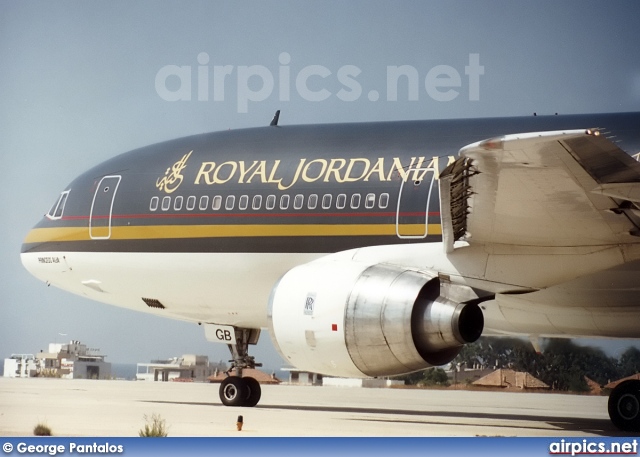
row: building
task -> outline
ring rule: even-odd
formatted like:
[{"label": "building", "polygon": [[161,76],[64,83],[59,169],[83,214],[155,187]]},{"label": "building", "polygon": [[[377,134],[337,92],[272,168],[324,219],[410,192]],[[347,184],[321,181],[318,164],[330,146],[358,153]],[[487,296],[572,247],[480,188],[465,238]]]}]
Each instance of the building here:
[{"label": "building", "polygon": [[594,395],[602,395],[602,387],[600,384],[584,375],[584,379],[587,385],[589,390],[589,394]]},{"label": "building", "polygon": [[321,386],[323,385],[323,376],[320,374],[303,370],[299,370],[295,368],[283,368],[283,371],[289,371],[289,377],[288,384],[294,385]]},{"label": "building", "polygon": [[485,366],[477,363],[469,366],[465,363],[457,365],[453,363],[444,368],[448,378],[451,384],[470,384],[494,372],[495,368],[488,368]]},{"label": "building", "polygon": [[531,390],[536,390],[549,389],[550,387],[545,383],[526,372],[519,372],[509,369],[499,369],[491,373],[472,383],[475,386],[489,387],[512,388]]},{"label": "building", "polygon": [[175,381],[173,380],[188,381],[205,382],[207,378],[216,372],[221,367],[210,365],[209,361],[207,356],[190,354],[165,360],[156,360],[149,363],[138,363],[137,367],[136,380],[147,381]]},{"label": "building", "polygon": [[350,378],[328,377],[325,376],[322,380],[322,386],[347,387],[378,388],[384,388],[396,386],[404,386],[406,382],[399,380],[393,380],[381,378]]},{"label": "building", "polygon": [[65,378],[70,379],[110,379],[111,375],[111,364],[105,361],[105,355],[99,355],[99,349],[89,348],[84,344],[79,341],[72,341],[66,344],[49,343],[49,353],[41,352],[35,355],[39,362],[40,368],[39,375]]},{"label": "building", "polygon": [[52,377],[72,379],[111,379],[111,364],[104,360],[106,356],[100,355],[98,349],[92,349],[77,341],[72,341],[66,344],[50,343],[47,353],[42,351],[36,354],[16,354],[5,360],[4,377]]},{"label": "building", "polygon": [[[261,384],[280,384],[281,380],[276,377],[275,373],[268,374],[256,369],[244,368],[242,372],[243,377],[251,377],[257,380]],[[224,370],[217,370],[214,374],[208,377],[208,381],[212,383],[219,383],[223,381],[227,376]]]},{"label": "building", "polygon": [[405,381],[396,380],[392,380],[381,378],[350,378],[328,377],[318,373],[301,370],[294,368],[283,368],[283,371],[289,371],[289,379],[288,384],[293,385],[316,386],[358,387],[373,388],[399,386],[404,385]]},{"label": "building", "polygon": [[12,354],[10,358],[4,360],[4,371],[3,376],[6,377],[17,378],[32,377],[36,376],[37,370],[37,362],[35,356],[32,354]]},{"label": "building", "polygon": [[616,388],[619,384],[627,380],[640,380],[640,373],[636,373],[636,374],[617,380],[609,383],[604,386],[604,387],[608,389],[612,389]]}]

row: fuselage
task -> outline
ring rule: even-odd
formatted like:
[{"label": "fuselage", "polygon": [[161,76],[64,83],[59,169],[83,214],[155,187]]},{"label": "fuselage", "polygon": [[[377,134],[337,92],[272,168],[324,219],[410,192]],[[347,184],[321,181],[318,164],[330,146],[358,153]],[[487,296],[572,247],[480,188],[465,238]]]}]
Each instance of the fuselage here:
[{"label": "fuselage", "polygon": [[[48,214],[28,234],[22,247],[22,262],[35,277],[77,294],[111,304],[180,319],[253,328],[267,327],[267,300],[277,280],[292,267],[331,253],[370,246],[393,245],[407,253],[407,246],[441,241],[439,200],[437,180],[440,172],[456,157],[460,147],[503,134],[598,127],[610,131],[619,141],[618,145],[630,155],[640,152],[640,113],[593,115],[273,127],[210,133],[173,140],[121,154],[85,172],[66,187]],[[494,291],[502,286],[492,284]]]}]

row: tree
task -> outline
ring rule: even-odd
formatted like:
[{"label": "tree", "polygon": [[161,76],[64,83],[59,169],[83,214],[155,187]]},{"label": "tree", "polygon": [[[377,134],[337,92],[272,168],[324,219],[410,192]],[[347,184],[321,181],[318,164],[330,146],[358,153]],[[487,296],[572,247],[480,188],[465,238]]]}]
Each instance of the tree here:
[{"label": "tree", "polygon": [[640,372],[640,350],[635,347],[628,347],[624,353],[620,356],[618,365],[620,377],[625,377],[633,375]]},{"label": "tree", "polygon": [[445,371],[441,368],[434,368],[423,371],[424,375],[420,382],[421,384],[433,386],[433,385],[446,386],[450,385],[448,377]]},{"label": "tree", "polygon": [[[629,348],[617,359],[607,356],[601,349],[577,345],[571,339],[549,339],[542,342],[543,352],[539,355],[528,341],[515,338],[491,337],[481,337],[477,342],[463,346],[458,356],[451,363],[465,365],[469,368],[478,365],[490,368],[509,368],[530,373],[556,390],[581,392],[589,390],[585,376],[602,385],[614,380],[640,372],[640,350],[634,347]],[[441,375],[435,370],[424,372],[416,372],[401,378],[412,384],[422,383],[431,385],[439,383],[432,378]]]},{"label": "tree", "polygon": [[[589,389],[584,378],[586,376],[601,384],[606,384],[609,380],[618,379],[622,371],[617,360],[607,356],[602,350],[577,345],[568,339],[552,339],[543,341],[543,354],[537,354],[529,342],[521,339],[507,338],[483,337],[473,344],[465,346],[454,362],[465,363],[470,367],[477,363],[490,367],[501,368],[511,368],[515,370],[527,372],[558,390],[585,391]],[[629,348],[624,359],[627,371],[640,371],[640,351]]]},{"label": "tree", "polygon": [[470,344],[464,346],[458,356],[454,359],[454,363],[463,364],[470,368],[477,364],[485,367],[498,368],[508,368],[527,367],[535,363],[535,351],[529,342],[517,338],[495,337],[482,337],[477,342]]},{"label": "tree", "polygon": [[554,339],[548,341],[543,354],[547,368],[544,373],[545,377],[540,378],[551,386],[553,382],[558,390],[575,390],[579,391],[586,390],[586,382],[582,379],[586,376],[601,384],[605,384],[610,380],[619,378],[619,372],[616,359],[607,356],[601,349],[580,346],[567,339]]},{"label": "tree", "polygon": [[433,367],[428,369],[394,377],[391,379],[402,380],[408,385],[423,385],[432,386],[434,385],[449,386],[448,376],[442,368]]},{"label": "tree", "polygon": [[422,371],[418,371],[402,375],[395,376],[391,377],[391,379],[404,381],[406,385],[415,385],[419,383],[423,379],[424,375],[424,370]]}]

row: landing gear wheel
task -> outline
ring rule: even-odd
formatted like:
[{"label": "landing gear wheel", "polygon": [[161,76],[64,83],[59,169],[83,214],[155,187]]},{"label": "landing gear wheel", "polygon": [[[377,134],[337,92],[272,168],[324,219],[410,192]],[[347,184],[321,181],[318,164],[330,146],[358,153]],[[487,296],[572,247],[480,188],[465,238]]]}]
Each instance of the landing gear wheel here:
[{"label": "landing gear wheel", "polygon": [[222,402],[225,406],[244,406],[249,395],[247,383],[241,378],[237,376],[230,376],[223,380],[220,386],[219,395]]},{"label": "landing gear wheel", "polygon": [[228,376],[220,385],[219,395],[222,402],[225,406],[242,406],[253,407],[259,402],[261,395],[261,389],[259,384],[256,379],[249,377],[243,377],[243,370],[248,369],[254,369],[262,365],[255,362],[255,358],[248,354],[248,346],[257,344],[260,333],[260,329],[245,328],[233,327],[233,330],[224,330],[229,337],[228,347],[232,356],[230,369],[224,373],[228,375],[233,372],[235,376]]},{"label": "landing gear wheel", "polygon": [[640,431],[640,380],[627,380],[617,386],[610,395],[608,403],[608,410],[611,421],[615,426],[624,431],[635,432]]},{"label": "landing gear wheel", "polygon": [[251,407],[256,406],[259,401],[261,397],[261,388],[259,382],[255,378],[249,377],[245,377],[247,378],[242,378],[246,384],[248,391],[248,395],[245,402],[244,406]]}]

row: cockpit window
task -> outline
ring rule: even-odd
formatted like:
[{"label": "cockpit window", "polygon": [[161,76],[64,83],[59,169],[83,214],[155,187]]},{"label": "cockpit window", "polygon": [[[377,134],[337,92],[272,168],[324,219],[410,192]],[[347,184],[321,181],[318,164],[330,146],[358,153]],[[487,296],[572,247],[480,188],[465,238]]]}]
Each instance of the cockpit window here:
[{"label": "cockpit window", "polygon": [[62,218],[64,212],[64,208],[70,191],[69,190],[62,192],[57,200],[51,208],[49,212],[46,216],[52,220],[57,220]]}]

